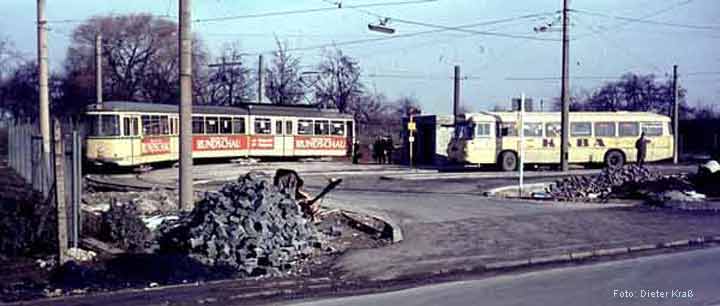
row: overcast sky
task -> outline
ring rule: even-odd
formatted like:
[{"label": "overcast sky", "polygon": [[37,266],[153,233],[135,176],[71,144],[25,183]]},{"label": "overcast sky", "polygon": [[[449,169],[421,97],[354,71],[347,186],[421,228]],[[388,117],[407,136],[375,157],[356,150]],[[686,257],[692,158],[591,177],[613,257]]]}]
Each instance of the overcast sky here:
[{"label": "overcast sky", "polygon": [[[342,0],[344,8],[310,13],[213,21],[204,20],[209,18],[325,8],[334,6],[324,0],[194,0],[193,5],[193,31],[199,34],[212,52],[217,53],[224,43],[237,42],[249,53],[273,51],[275,34],[289,43],[290,48],[301,48],[392,36],[366,30],[368,23],[377,23],[379,18],[372,14],[390,17],[389,25],[397,30],[394,39],[346,45],[340,48],[360,62],[367,87],[385,93],[392,99],[405,95],[416,95],[427,113],[451,113],[453,65],[461,65],[463,76],[467,78],[462,84],[462,103],[474,110],[488,109],[496,105],[508,105],[511,97],[519,96],[523,91],[529,96],[547,101],[559,96],[561,51],[559,22],[545,33],[536,33],[533,28],[556,21],[562,0],[439,0],[434,2],[364,7],[361,11],[348,7],[376,3],[405,2],[401,0]],[[668,78],[674,64],[680,65],[681,85],[687,88],[689,103],[715,104],[720,93],[720,21],[720,0],[573,0],[571,4],[571,40],[571,89],[592,89],[607,81],[599,78],[613,78],[627,72],[652,73],[661,78]],[[142,12],[163,15],[177,16],[177,0],[48,0],[47,15],[51,30],[49,39],[52,69],[60,69],[71,33],[77,22],[51,22],[66,20],[82,20],[91,16]],[[20,50],[34,58],[36,49],[35,0],[0,0],[0,35],[9,36]],[[410,23],[417,22],[450,27],[505,19],[505,21],[465,29],[475,32],[443,31],[402,37],[407,34],[439,29]],[[293,52],[302,58],[302,65],[316,65],[320,59],[322,48]],[[516,80],[519,78],[548,78],[543,80]],[[537,17],[526,16],[544,13],[548,15]]]}]

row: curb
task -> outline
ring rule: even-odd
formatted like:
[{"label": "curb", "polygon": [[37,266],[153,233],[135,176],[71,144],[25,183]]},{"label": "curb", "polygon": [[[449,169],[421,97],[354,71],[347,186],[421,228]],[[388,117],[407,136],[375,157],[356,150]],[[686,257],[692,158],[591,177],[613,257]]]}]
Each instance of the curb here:
[{"label": "curb", "polygon": [[[379,232],[380,234],[390,238],[393,244],[401,242],[404,238],[400,226],[389,218],[382,217],[378,215],[373,214],[356,212],[349,210],[344,209],[340,209],[341,213],[345,216],[356,222],[374,230]],[[365,215],[378,221],[384,224],[383,230],[376,229],[372,226],[365,223],[360,219],[352,215]]]},{"label": "curb", "polygon": [[696,238],[685,240],[677,240],[654,244],[644,244],[627,247],[622,247],[599,249],[591,251],[584,251],[535,257],[531,257],[527,259],[492,262],[484,265],[484,271],[490,271],[512,269],[549,264],[566,263],[582,261],[602,257],[608,257],[632,253],[663,249],[668,249],[703,245],[707,243],[720,243],[720,236],[704,237],[701,236]]}]

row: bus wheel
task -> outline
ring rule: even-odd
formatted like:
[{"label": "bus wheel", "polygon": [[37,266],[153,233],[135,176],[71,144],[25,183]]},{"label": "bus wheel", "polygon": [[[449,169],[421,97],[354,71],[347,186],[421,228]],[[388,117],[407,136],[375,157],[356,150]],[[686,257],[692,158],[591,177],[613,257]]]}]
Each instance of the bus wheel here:
[{"label": "bus wheel", "polygon": [[606,152],[605,161],[605,165],[609,168],[622,168],[625,162],[625,157],[623,153],[619,151],[611,151],[607,153]]},{"label": "bus wheel", "polygon": [[504,151],[500,156],[500,167],[502,171],[512,171],[516,170],[518,164],[518,160],[517,156],[514,152],[508,151]]}]

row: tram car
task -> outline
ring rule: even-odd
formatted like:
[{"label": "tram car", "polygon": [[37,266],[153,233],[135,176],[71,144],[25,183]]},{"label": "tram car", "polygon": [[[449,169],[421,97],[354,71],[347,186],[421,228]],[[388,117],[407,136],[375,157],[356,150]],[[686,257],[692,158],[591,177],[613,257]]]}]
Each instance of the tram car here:
[{"label": "tram car", "polygon": [[[333,109],[323,109],[310,105],[281,106],[255,103],[234,107],[194,105],[192,117],[192,158],[285,157],[289,158],[312,157],[340,157],[349,155],[355,135],[353,117]],[[178,160],[179,146],[179,118],[177,105],[115,101],[88,105],[86,113],[87,124],[86,139],[86,159],[94,164],[119,166],[123,167]]]}]

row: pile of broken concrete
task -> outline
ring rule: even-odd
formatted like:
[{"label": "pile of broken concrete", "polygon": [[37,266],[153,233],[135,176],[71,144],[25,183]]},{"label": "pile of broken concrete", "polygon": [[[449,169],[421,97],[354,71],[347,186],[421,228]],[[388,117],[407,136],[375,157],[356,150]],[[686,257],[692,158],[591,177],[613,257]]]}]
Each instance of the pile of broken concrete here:
[{"label": "pile of broken concrete", "polygon": [[308,257],[320,243],[318,233],[313,224],[304,217],[292,193],[278,188],[259,173],[250,173],[233,182],[224,185],[219,191],[206,193],[191,212],[182,216],[176,221],[164,222],[160,227],[160,252],[173,253],[181,252],[209,266],[228,267],[249,276],[269,275],[278,276],[293,271],[299,262]]}]

